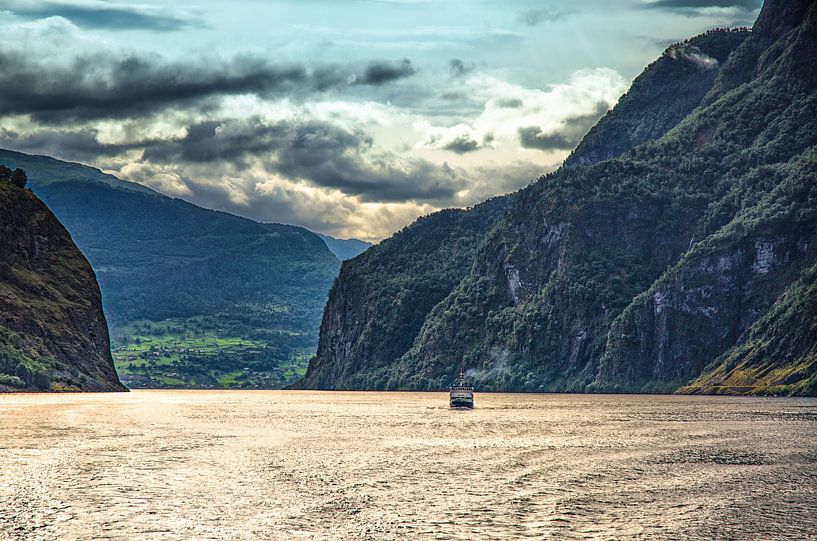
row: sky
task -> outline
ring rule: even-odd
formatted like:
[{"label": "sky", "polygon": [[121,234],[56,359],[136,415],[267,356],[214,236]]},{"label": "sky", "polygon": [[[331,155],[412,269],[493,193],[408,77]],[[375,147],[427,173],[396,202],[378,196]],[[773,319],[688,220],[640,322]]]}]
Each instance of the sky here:
[{"label": "sky", "polygon": [[587,130],[616,103],[635,77],[670,44],[713,27],[752,25],[762,0],[333,0],[194,0],[177,2],[94,0],[0,0],[0,64],[5,75],[0,82],[0,147],[89,164],[171,196],[262,221],[294,224],[338,237],[378,241],[423,215],[442,208],[470,206],[493,196],[514,191],[558,167]]}]

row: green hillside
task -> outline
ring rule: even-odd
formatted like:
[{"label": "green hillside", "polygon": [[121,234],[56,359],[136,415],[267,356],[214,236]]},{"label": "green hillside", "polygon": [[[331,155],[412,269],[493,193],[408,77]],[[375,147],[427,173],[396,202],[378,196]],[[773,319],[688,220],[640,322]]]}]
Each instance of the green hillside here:
[{"label": "green hillside", "polygon": [[591,129],[566,161],[566,165],[587,165],[619,156],[638,145],[661,137],[699,106],[716,81],[721,67],[728,57],[750,35],[746,29],[732,31],[714,31],[705,33],[669,47],[660,58],[645,68],[616,106]]},{"label": "green hillside", "polygon": [[[0,161],[28,170],[30,185],[63,223],[94,268],[101,287],[105,312],[110,323],[114,355],[122,380],[130,386],[241,387],[280,387],[291,382],[305,368],[306,356],[314,351],[322,307],[340,264],[320,237],[302,228],[277,224],[263,224],[160,195],[82,165],[0,150]],[[198,347],[203,337],[210,339],[208,347]]]}]

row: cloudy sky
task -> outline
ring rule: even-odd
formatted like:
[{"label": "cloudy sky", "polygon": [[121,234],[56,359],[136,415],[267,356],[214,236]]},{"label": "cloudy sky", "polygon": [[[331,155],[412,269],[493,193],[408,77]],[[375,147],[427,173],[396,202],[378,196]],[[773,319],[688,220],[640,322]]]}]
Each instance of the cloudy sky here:
[{"label": "cloudy sky", "polygon": [[102,0],[0,1],[0,61],[5,76],[0,80],[0,147],[85,163],[191,202],[261,220],[296,224],[336,236],[379,240],[424,214],[441,208],[467,206],[494,195],[512,191],[558,166],[583,134],[625,92],[633,78],[670,43],[715,26],[752,24],[761,0],[275,0],[106,1]]}]

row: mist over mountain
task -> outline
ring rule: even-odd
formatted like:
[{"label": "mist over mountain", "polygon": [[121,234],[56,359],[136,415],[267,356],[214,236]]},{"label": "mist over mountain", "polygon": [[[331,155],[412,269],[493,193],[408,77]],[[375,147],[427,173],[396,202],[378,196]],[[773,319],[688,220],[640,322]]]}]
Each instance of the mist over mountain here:
[{"label": "mist over mountain", "polygon": [[[592,129],[562,168],[506,199],[507,210],[482,222],[459,253],[451,246],[433,272],[418,272],[410,266],[431,256],[437,245],[405,242],[423,233],[425,223],[439,221],[435,238],[447,238],[445,214],[426,217],[343,266],[324,313],[318,352],[300,387],[341,389],[443,389],[460,369],[465,369],[481,389],[509,391],[587,391],[817,394],[817,361],[812,320],[814,264],[817,260],[817,154],[817,4],[812,0],[789,2],[767,0],[752,32],[713,32],[672,46],[636,80],[625,98]],[[434,291],[431,306],[416,302],[418,291]]]}]

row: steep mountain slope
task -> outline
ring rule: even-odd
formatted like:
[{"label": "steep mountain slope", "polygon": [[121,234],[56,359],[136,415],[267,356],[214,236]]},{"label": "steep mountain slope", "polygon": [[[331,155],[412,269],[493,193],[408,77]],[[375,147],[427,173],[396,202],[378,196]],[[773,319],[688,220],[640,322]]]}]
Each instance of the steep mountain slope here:
[{"label": "steep mountain slope", "polygon": [[684,393],[711,393],[750,392],[759,387],[768,393],[817,395],[817,342],[814,338],[817,333],[817,266],[813,265],[802,273],[801,277],[789,287],[765,315],[754,323],[739,345],[720,357],[701,377],[681,389]]},{"label": "steep mountain slope", "polygon": [[[781,336],[763,326],[763,316],[776,308],[796,321],[789,287],[808,291],[807,271],[815,261],[815,145],[817,141],[817,12],[814,0],[787,2],[768,0],[750,38],[743,41],[725,63],[699,106],[658,141],[645,143],[619,158],[583,167],[565,167],[519,193],[505,217],[484,237],[469,272],[449,295],[429,312],[410,348],[398,359],[379,364],[322,351],[309,368],[335,377],[316,382],[325,387],[443,388],[460,368],[467,369],[482,389],[510,390],[629,391],[669,391],[710,372],[686,391],[814,393],[808,361],[811,345],[794,341],[804,333]],[[621,147],[597,139],[636,141],[631,132],[617,135],[614,124],[629,129],[643,125],[631,104],[641,101],[635,87],[572,157],[572,164],[593,163]],[[773,340],[792,354],[769,360],[758,347]],[[366,321],[365,311],[346,315]],[[779,376],[766,378],[772,365]]]},{"label": "steep mountain slope", "polygon": [[[686,143],[694,148],[705,134],[707,151],[728,155],[728,161],[747,170],[740,176],[734,166],[725,178],[732,181],[722,198],[710,207],[710,216],[733,216],[729,222],[694,247],[645,294],[638,297],[613,325],[597,381],[603,388],[615,388],[624,383],[627,389],[639,389],[646,379],[670,387],[688,382],[705,370],[705,385],[720,392],[815,394],[814,373],[803,369],[801,355],[779,355],[765,343],[783,341],[794,349],[812,349],[817,336],[804,334],[802,328],[783,329],[776,317],[784,317],[793,323],[799,318],[790,312],[794,299],[810,291],[809,270],[817,255],[817,67],[817,2],[767,2],[752,37],[738,50],[729,73],[753,73],[753,79],[728,91],[725,84],[716,89],[723,96],[687,122]],[[742,364],[747,371],[735,374],[735,365]],[[702,390],[702,382],[684,391]],[[641,370],[619,368],[641,364]],[[727,145],[742,146],[737,153]],[[793,342],[790,337],[797,336],[803,342]],[[640,318],[647,315],[651,323]]]},{"label": "steep mountain slope", "polygon": [[749,31],[745,29],[730,31],[719,30],[708,32],[669,47],[661,57],[647,67],[634,81],[629,90],[619,101],[615,108],[609,112],[592,128],[565,162],[567,166],[588,165],[616,157],[640,144],[659,138],[668,132],[697,107],[712,88],[720,71],[720,67],[734,50],[748,37]]},{"label": "steep mountain slope", "polygon": [[108,331],[101,304],[99,288],[91,268],[65,229],[42,202],[28,191],[0,179],[0,391],[21,390],[75,390],[108,391],[124,390],[117,377],[110,352]]},{"label": "steep mountain slope", "polygon": [[[497,198],[467,211],[447,211],[424,218],[352,261],[345,263],[336,282],[325,310],[318,352],[300,386],[311,388],[391,388],[410,385],[397,379],[388,382],[393,365],[410,347],[432,310],[458,286],[473,265],[478,247],[486,235],[507,211],[516,195]],[[617,141],[615,148],[622,152],[631,149],[634,142],[662,135],[672,126],[646,132],[636,117],[637,110],[631,104],[649,103],[650,99],[640,97],[638,89],[648,89],[652,95],[656,81],[677,83],[677,91],[695,89],[698,102],[712,86],[719,65],[701,70],[682,55],[670,55],[669,50],[662,58],[647,69],[634,83],[631,91],[601,123],[618,128],[616,134],[605,128],[593,135],[599,142],[603,138]],[[705,47],[706,53],[723,57],[746,37],[746,32],[716,32],[695,39],[685,48]],[[571,157],[578,163],[590,163],[597,160],[598,144],[580,146]],[[695,108],[682,100],[673,104],[678,107]],[[607,145],[605,152],[614,152],[612,145]],[[684,77],[691,77],[693,82],[686,82]]]},{"label": "steep mountain slope", "polygon": [[[809,206],[785,214],[784,184],[797,194],[813,183],[813,165],[807,154],[817,138],[812,28],[810,18],[801,27],[787,31],[772,39],[753,80],[732,90],[690,116],[662,140],[637,149],[624,158],[550,176],[532,188],[493,233],[465,285],[426,324],[416,344],[396,368],[404,385],[433,386],[453,373],[452,361],[476,369],[475,376],[486,388],[538,390],[664,391],[674,389],[694,378],[721,353],[733,346],[748,326],[766,311],[785,285],[784,273],[794,274],[811,259]],[[769,276],[755,269],[776,269],[772,263],[752,263],[766,258],[786,264]],[[764,11],[764,18],[776,17],[770,2]],[[701,260],[694,256],[707,249],[715,254]],[[766,38],[759,32],[748,46]],[[783,238],[770,238],[782,232],[791,233]]]},{"label": "steep mountain slope", "polygon": [[260,223],[166,197],[84,166],[41,157],[3,151],[0,156],[13,166],[26,168],[31,186],[69,230],[97,273],[114,343],[114,355],[124,382],[131,386],[220,386],[281,387],[305,369],[307,355],[314,351],[322,307],[340,264],[318,236],[300,227]]},{"label": "steep mountain slope", "polygon": [[[507,196],[493,199],[467,210],[446,210],[421,218],[392,237],[343,264],[340,276],[332,287],[324,313],[317,357],[311,361],[307,376],[296,386],[300,388],[325,388],[354,377],[360,372],[366,374],[374,368],[386,366],[409,348],[429,311],[450,293],[463,277],[472,263],[475,252],[484,235],[507,210],[512,197]],[[379,385],[367,380],[359,380],[354,385],[364,388]]]}]

